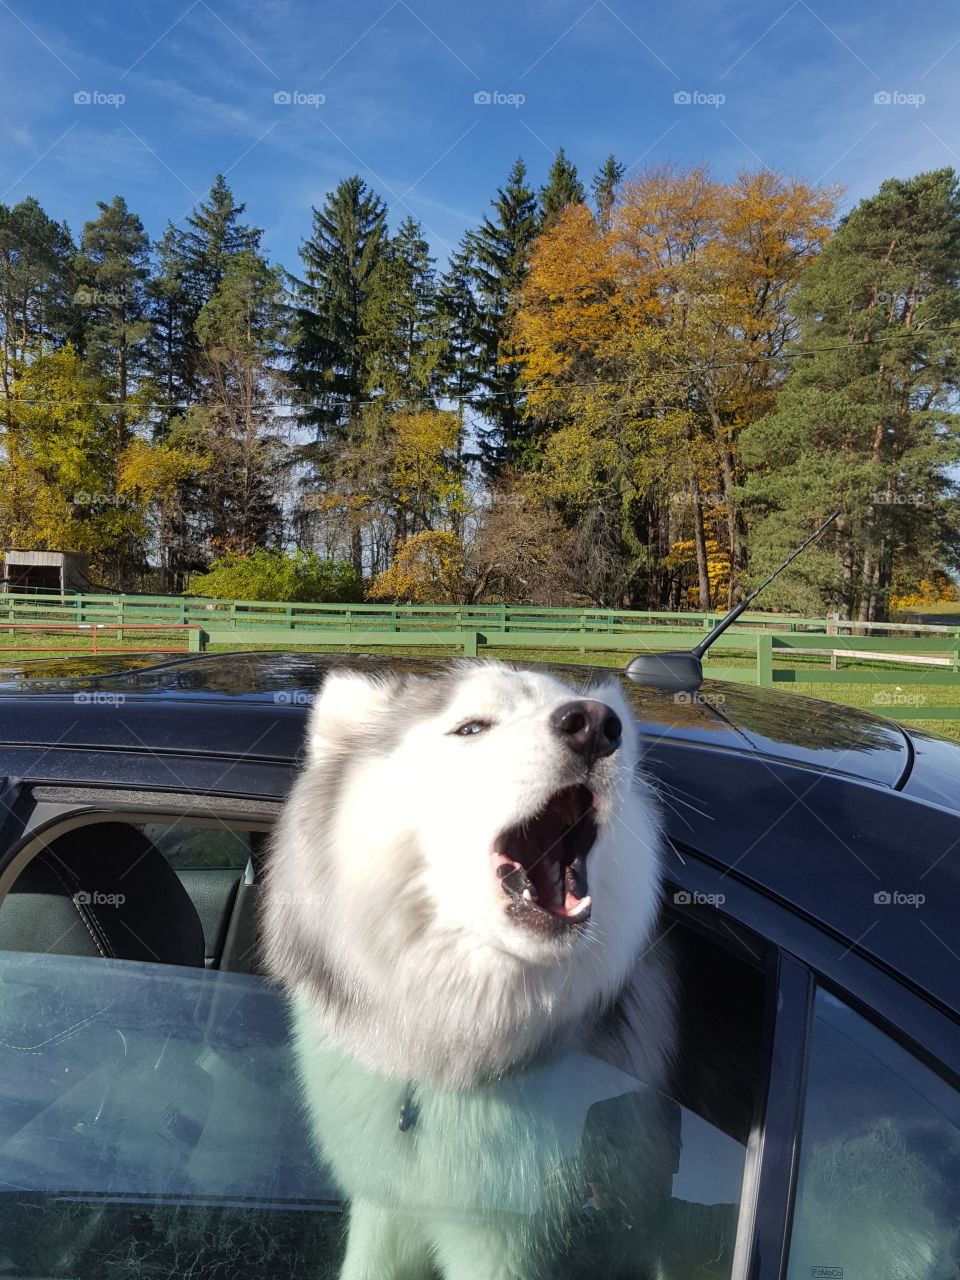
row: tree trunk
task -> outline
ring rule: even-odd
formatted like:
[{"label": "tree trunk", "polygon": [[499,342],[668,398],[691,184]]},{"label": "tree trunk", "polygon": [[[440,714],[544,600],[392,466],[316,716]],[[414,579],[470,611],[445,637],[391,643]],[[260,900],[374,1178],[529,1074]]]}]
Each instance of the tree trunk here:
[{"label": "tree trunk", "polygon": [[709,610],[711,606],[709,573],[706,540],[703,518],[703,507],[697,482],[694,478],[691,489],[691,496],[693,503],[693,515],[698,577],[698,603],[701,610]]},{"label": "tree trunk", "polygon": [[849,537],[844,536],[842,544],[841,557],[843,588],[843,597],[841,607],[843,619],[848,621],[852,619],[853,613],[855,577],[855,552]]}]

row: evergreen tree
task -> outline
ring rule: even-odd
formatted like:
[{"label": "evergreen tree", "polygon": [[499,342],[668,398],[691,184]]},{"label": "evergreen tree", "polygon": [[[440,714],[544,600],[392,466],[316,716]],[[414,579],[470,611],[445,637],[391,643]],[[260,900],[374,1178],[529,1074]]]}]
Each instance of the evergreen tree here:
[{"label": "evergreen tree", "polygon": [[210,301],[237,256],[246,252],[259,253],[262,231],[241,221],[246,205],[237,202],[224,176],[216,175],[208,196],[187,218],[181,230],[170,224],[157,246],[154,277],[149,290],[150,315],[155,327],[148,361],[162,401],[178,407],[161,412],[156,426],[162,436],[181,407],[200,394],[199,365],[202,353],[194,330],[202,308]]},{"label": "evergreen tree", "polygon": [[955,483],[949,469],[960,460],[960,438],[953,409],[960,374],[955,342],[960,315],[960,196],[954,171],[946,169],[885,182],[877,195],[860,203],[848,216],[804,278],[793,305],[801,326],[795,372],[781,393],[776,410],[745,430],[742,441],[745,460],[761,468],[743,488],[755,511],[753,568],[759,574],[801,530],[839,504],[845,512],[830,540],[818,542],[780,591],[802,607],[835,606],[846,616],[869,622],[886,618],[891,585],[906,563],[956,564],[960,555]]},{"label": "evergreen tree", "polygon": [[75,247],[67,227],[50,219],[32,196],[11,208],[0,204],[0,392],[5,402],[5,422],[9,429],[13,380],[21,374],[28,349],[38,342],[60,346],[70,337],[76,338],[76,314],[71,300],[74,287],[72,268]]},{"label": "evergreen tree", "polygon": [[274,412],[274,387],[283,340],[282,284],[279,269],[270,267],[261,256],[248,249],[230,256],[224,276],[197,318],[196,332],[201,352],[199,371],[204,384],[201,404],[191,407],[182,423],[175,424],[173,437],[201,451],[206,463],[198,502],[206,548],[218,555],[230,550],[241,552],[278,542],[281,533],[279,509],[273,478],[282,459]]},{"label": "evergreen tree", "polygon": [[592,180],[591,185],[598,222],[604,228],[608,227],[610,215],[617,189],[623,180],[626,172],[625,166],[611,153]]},{"label": "evergreen tree", "polygon": [[168,434],[172,420],[184,413],[197,388],[197,359],[199,348],[194,329],[198,313],[181,271],[177,230],[169,224],[167,230],[155,246],[155,267],[146,289],[151,331],[148,343],[146,362],[157,400],[162,406],[155,415],[155,435],[162,439]]},{"label": "evergreen tree", "polygon": [[468,235],[451,257],[448,268],[439,281],[436,297],[437,330],[439,338],[438,379],[441,394],[457,403],[462,411],[465,404],[475,393],[478,383],[478,351],[480,311],[470,283],[475,274],[474,250]]},{"label": "evergreen tree", "polygon": [[540,189],[540,202],[542,221],[542,229],[547,229],[554,224],[560,212],[569,205],[583,202],[585,193],[574,165],[567,158],[564,151],[561,147],[557,153],[549,171],[547,184]]},{"label": "evergreen tree", "polygon": [[149,241],[139,218],[128,210],[124,199],[117,195],[109,205],[99,201],[100,218],[85,225],[76,269],[80,284],[76,295],[84,314],[84,356],[91,370],[105,377],[116,402],[114,440],[117,459],[128,443],[131,418],[129,403],[144,367],[149,326],[146,304],[146,284],[149,274]]},{"label": "evergreen tree", "polygon": [[480,456],[487,474],[498,474],[504,466],[516,460],[526,436],[520,368],[511,336],[512,324],[531,249],[540,229],[536,197],[527,185],[525,164],[519,158],[511,169],[506,184],[491,202],[495,217],[486,216],[469,241],[472,257],[471,272],[479,306],[477,380],[479,393],[475,402],[492,426],[480,435]]},{"label": "evergreen tree", "polygon": [[369,292],[363,302],[361,318],[361,347],[366,373],[365,392],[382,396],[391,408],[432,406],[432,390],[440,343],[437,325],[434,263],[419,223],[409,217],[402,222],[395,235],[387,241],[377,264],[371,275]]},{"label": "evergreen tree", "polygon": [[233,259],[241,253],[259,251],[263,231],[240,222],[247,205],[237,203],[223,175],[217,174],[206,199],[186,218],[186,230],[175,234],[176,253],[171,255],[171,263],[175,262],[178,276],[189,293],[197,315],[210,299],[226,275]]},{"label": "evergreen tree", "polygon": [[296,293],[292,354],[294,395],[301,405],[300,421],[315,428],[320,436],[345,434],[366,396],[369,382],[365,358],[363,326],[364,309],[387,239],[385,206],[357,175],[342,181],[320,209],[313,208],[313,235],[301,245],[300,256],[304,265],[303,279],[290,277]]}]

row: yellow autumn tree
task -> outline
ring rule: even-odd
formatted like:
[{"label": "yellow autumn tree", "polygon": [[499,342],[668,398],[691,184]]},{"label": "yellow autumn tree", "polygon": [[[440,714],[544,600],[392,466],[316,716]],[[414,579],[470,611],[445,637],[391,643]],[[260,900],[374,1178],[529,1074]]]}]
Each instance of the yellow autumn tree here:
[{"label": "yellow autumn tree", "polygon": [[469,593],[464,546],[454,532],[425,530],[412,536],[397,551],[389,568],[377,575],[366,594],[369,600],[393,600],[404,603],[425,604],[455,604],[468,602]]},{"label": "yellow autumn tree", "polygon": [[[828,233],[836,195],[764,170],[721,184],[704,167],[653,169],[626,183],[603,227],[583,205],[568,209],[536,243],[516,320],[529,411],[538,423],[542,464],[556,492],[578,488],[577,519],[606,530],[613,558],[622,560],[621,599],[657,606],[684,600],[686,585],[674,548],[688,541],[694,551],[700,607],[713,605],[722,582],[731,599],[744,567],[743,532],[735,493],[744,476],[737,440],[742,426],[769,409],[781,376],[774,359],[791,333],[789,300],[807,264],[815,257]],[[705,494],[721,517],[710,530],[704,520]],[[730,572],[719,575],[714,565],[724,555]],[[603,590],[615,590],[613,575]]]}]

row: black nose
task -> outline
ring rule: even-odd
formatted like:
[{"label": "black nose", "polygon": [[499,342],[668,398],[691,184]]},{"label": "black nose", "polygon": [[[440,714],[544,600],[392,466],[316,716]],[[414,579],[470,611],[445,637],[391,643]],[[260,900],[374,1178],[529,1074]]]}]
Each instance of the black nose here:
[{"label": "black nose", "polygon": [[595,759],[609,755],[621,745],[622,725],[618,716],[604,703],[593,700],[580,700],[567,703],[558,708],[551,716],[551,727],[576,753]]}]

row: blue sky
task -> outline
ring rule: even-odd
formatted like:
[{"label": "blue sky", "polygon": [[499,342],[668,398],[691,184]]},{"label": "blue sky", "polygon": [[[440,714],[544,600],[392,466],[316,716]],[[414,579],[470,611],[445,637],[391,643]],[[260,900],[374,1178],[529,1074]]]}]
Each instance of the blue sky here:
[{"label": "blue sky", "polygon": [[[393,226],[408,212],[420,219],[441,261],[467,228],[475,225],[514,158],[522,153],[538,185],[560,144],[588,179],[611,150],[630,167],[708,161],[720,178],[765,165],[823,184],[842,183],[845,207],[875,190],[882,179],[960,163],[960,10],[949,0],[909,8],[888,0],[754,2],[695,0],[653,5],[617,0],[537,0],[531,3],[364,0],[310,5],[303,0],[106,0],[86,5],[66,0],[0,0],[0,201],[10,204],[30,194],[76,231],[96,213],[96,202],[122,193],[153,236],[186,215],[218,171],[224,171],[275,260],[296,268],[296,247],[311,225],[309,211],[340,178],[357,171],[389,202]],[[477,102],[478,93],[509,100]]]}]

